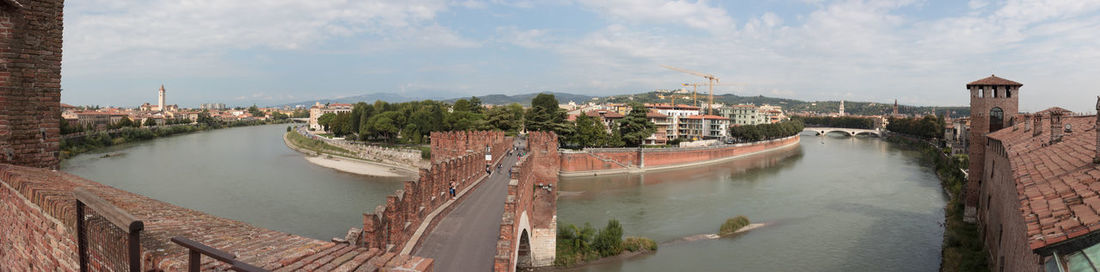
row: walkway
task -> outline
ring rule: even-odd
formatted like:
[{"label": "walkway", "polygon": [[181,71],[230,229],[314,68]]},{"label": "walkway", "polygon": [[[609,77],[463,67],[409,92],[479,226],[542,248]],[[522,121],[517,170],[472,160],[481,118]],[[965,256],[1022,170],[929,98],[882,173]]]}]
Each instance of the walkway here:
[{"label": "walkway", "polygon": [[517,160],[516,156],[512,155],[502,159],[503,168],[495,172],[478,187],[471,191],[471,195],[459,203],[434,229],[423,241],[413,255],[434,259],[434,271],[492,271],[498,238],[500,231],[500,222],[504,207],[510,170]]}]

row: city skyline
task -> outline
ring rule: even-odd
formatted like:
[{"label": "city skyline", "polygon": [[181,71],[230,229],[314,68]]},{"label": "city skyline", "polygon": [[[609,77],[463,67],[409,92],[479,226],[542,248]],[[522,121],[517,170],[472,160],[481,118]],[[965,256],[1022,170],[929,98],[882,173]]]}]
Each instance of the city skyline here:
[{"label": "city skyline", "polygon": [[663,64],[715,74],[724,82],[744,84],[717,88],[717,92],[811,100],[835,100],[889,102],[896,98],[914,105],[966,105],[965,83],[994,74],[1023,83],[1021,111],[1037,111],[1054,104],[1075,111],[1091,111],[1092,89],[1100,62],[1100,38],[1090,34],[1100,25],[1097,1],[1032,2],[1026,1],[775,1],[759,3],[628,1],[593,2],[415,1],[356,3],[328,2],[293,3],[259,2],[242,3],[155,1],[144,2],[70,1],[66,3],[62,101],[70,104],[135,105],[156,100],[152,94],[161,83],[173,90],[173,103],[189,106],[214,102],[238,105],[270,105],[374,93],[393,93],[408,96],[456,97],[491,94],[518,94],[547,91],[599,95],[634,93],[671,88],[701,79],[659,67]]}]

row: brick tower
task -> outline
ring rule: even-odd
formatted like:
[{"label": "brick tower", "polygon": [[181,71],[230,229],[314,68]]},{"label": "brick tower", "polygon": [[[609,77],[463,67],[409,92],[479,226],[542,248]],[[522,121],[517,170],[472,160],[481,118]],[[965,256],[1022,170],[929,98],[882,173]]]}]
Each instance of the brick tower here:
[{"label": "brick tower", "polygon": [[11,164],[53,169],[57,169],[60,143],[60,97],[62,38],[62,16],[63,0],[5,0],[0,2],[0,164]]},{"label": "brick tower", "polygon": [[970,93],[971,127],[969,134],[969,173],[966,185],[964,219],[969,222],[974,222],[979,202],[979,189],[985,175],[983,171],[984,163],[984,153],[986,145],[986,134],[1014,125],[1014,117],[1018,112],[1018,91],[1023,84],[991,75],[992,76],[972,82],[966,85]]},{"label": "brick tower", "polygon": [[166,112],[166,93],[163,83],[158,92],[158,101],[159,111],[162,112]]}]

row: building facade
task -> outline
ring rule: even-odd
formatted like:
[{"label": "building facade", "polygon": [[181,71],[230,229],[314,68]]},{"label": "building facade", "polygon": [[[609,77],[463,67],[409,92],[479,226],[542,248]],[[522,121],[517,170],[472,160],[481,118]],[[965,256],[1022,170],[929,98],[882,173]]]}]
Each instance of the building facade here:
[{"label": "building facade", "polygon": [[318,101],[314,106],[310,108],[310,113],[308,125],[311,130],[320,131],[324,130],[324,127],[317,122],[318,118],[323,115],[327,113],[331,113],[335,114],[347,112],[351,112],[353,108],[352,104],[333,103],[326,105],[320,104]]}]

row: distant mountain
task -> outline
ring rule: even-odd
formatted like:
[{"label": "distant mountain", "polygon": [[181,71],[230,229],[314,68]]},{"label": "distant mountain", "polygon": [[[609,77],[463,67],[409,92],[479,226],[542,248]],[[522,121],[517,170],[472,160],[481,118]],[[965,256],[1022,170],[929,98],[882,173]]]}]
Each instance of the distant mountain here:
[{"label": "distant mountain", "polygon": [[[828,101],[805,101],[793,99],[779,98],[761,96],[740,96],[732,94],[715,95],[715,102],[728,105],[745,104],[764,105],[764,104],[780,106],[787,112],[803,112],[832,113],[838,111],[840,100]],[[893,103],[864,102],[856,101],[845,101],[845,112],[849,114],[866,115],[878,115],[889,114],[893,112]],[[611,96],[599,99],[599,102],[626,103],[633,101],[643,103],[671,103],[671,99],[666,92],[649,92],[636,94]],[[950,111],[952,117],[962,117],[970,115],[970,109],[966,106],[943,107],[899,105],[899,114],[927,114],[935,110],[936,114],[941,116],[946,112]],[[693,104],[690,95],[678,94],[676,104]],[[697,98],[700,105],[706,104],[707,96],[700,93]]]},{"label": "distant mountain", "polygon": [[[838,112],[840,101],[805,101],[793,99],[758,96],[740,96],[732,94],[715,95],[715,102],[728,105],[745,104],[782,106],[785,112],[808,112],[825,113]],[[310,106],[317,102],[324,103],[351,103],[364,102],[371,103],[377,100],[395,103],[430,99],[453,103],[459,99],[467,99],[471,96],[460,97],[458,94],[437,93],[408,96],[391,93],[375,93],[343,98],[313,100],[286,104],[277,106],[292,106],[299,105]],[[602,97],[558,92],[551,92],[561,104],[566,104],[571,101],[581,105],[588,102],[603,103],[627,103],[631,102],[650,103],[670,103],[671,99],[666,92],[651,91],[642,93],[606,96]],[[866,115],[874,115],[889,114],[893,112],[893,103],[864,102],[856,101],[845,101],[845,112],[849,114]],[[962,117],[970,115],[970,108],[965,106],[946,107],[918,106],[899,105],[899,114],[927,114],[935,110],[936,114],[941,116],[946,112],[950,111],[952,117]],[[496,94],[476,96],[482,100],[482,104],[503,105],[514,103],[529,106],[532,100],[538,93],[513,95]],[[678,94],[676,104],[693,104],[690,96]],[[706,95],[698,94],[699,105],[705,104],[707,99]]]},{"label": "distant mountain", "polygon": [[[533,98],[540,93],[530,93],[528,94],[510,95],[496,94],[477,96],[482,102],[482,104],[503,105],[518,103],[522,105],[530,105]],[[566,104],[572,101],[581,104],[592,100],[599,97],[573,94],[568,93],[550,92],[562,104]],[[444,100],[446,102],[453,102],[461,98],[453,98]],[[470,97],[462,97],[467,99]]]},{"label": "distant mountain", "polygon": [[426,95],[408,96],[392,93],[372,93],[362,95],[338,98],[313,100],[277,105],[278,107],[285,106],[297,106],[295,105],[311,106],[318,102],[322,104],[331,103],[344,103],[353,104],[359,102],[363,102],[372,103],[378,100],[395,103],[431,99],[436,100],[443,99],[445,98],[432,95]]}]

